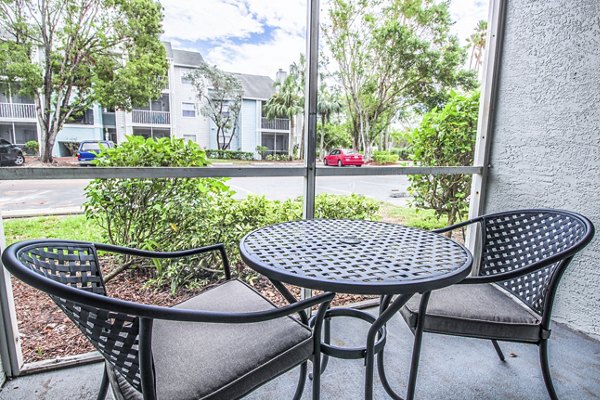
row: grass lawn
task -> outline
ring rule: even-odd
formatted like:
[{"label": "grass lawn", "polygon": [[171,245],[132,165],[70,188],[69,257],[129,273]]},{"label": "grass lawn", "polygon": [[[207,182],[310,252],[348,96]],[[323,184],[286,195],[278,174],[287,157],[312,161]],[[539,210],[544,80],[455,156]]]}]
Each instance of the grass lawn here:
[{"label": "grass lawn", "polygon": [[380,210],[380,214],[383,221],[395,223],[410,227],[413,227],[427,230],[431,230],[447,226],[447,218],[443,217],[438,220],[435,215],[433,210],[423,209],[418,209],[410,207],[405,207],[395,206],[388,203],[382,203]]},{"label": "grass lawn", "polygon": [[[51,238],[78,240],[96,242],[103,242],[100,228],[94,223],[86,219],[85,215],[76,215],[72,216],[55,216],[15,219],[9,219],[4,221],[6,240],[8,244],[28,239]],[[432,210],[419,210],[412,208],[394,206],[383,202],[379,213],[384,221],[401,224],[407,226],[430,230],[442,227],[447,225],[446,218],[436,219]]]},{"label": "grass lawn", "polygon": [[101,233],[101,229],[91,221],[88,221],[84,215],[76,215],[72,216],[54,216],[3,220],[7,244],[30,239],[49,238],[53,238],[77,240],[97,242],[102,242]]}]

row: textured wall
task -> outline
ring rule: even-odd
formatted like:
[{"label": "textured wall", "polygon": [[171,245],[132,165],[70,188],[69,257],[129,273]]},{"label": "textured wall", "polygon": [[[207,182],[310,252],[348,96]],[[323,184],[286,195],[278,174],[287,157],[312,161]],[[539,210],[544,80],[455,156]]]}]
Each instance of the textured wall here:
[{"label": "textured wall", "polygon": [[[596,0],[508,0],[507,20],[502,58],[496,118],[494,126],[490,176],[486,206],[486,212],[533,207],[561,208],[579,212],[591,219],[600,231],[600,2]],[[600,232],[583,253],[579,254],[565,275],[559,288],[554,318],[588,334],[600,337]]]}]

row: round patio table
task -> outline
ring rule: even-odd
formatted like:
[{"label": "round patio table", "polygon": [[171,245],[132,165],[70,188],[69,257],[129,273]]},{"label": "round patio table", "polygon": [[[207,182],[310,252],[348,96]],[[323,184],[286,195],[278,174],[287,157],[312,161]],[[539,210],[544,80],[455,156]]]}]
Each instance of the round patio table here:
[{"label": "round patio table", "polygon": [[[353,309],[332,309],[327,316],[327,322],[332,317],[343,315],[360,318],[372,323],[368,333],[366,346],[361,348],[339,348],[329,344],[329,323],[325,327],[325,341],[322,345],[324,354],[342,358],[365,358],[366,371],[365,384],[365,399],[372,399],[374,359],[376,353],[382,352],[385,341],[385,323],[416,293],[424,293],[422,305],[426,306],[430,291],[457,283],[469,274],[472,263],[472,255],[464,246],[444,236],[435,233],[384,222],[357,220],[324,220],[317,219],[289,222],[268,226],[254,231],[245,236],[240,243],[241,256],[248,266],[270,279],[289,302],[297,301],[281,282],[305,288],[342,293],[382,296],[379,315],[376,319],[372,315]],[[412,398],[416,379],[417,361],[413,358],[406,398]],[[415,351],[420,350],[422,320],[415,333]],[[393,398],[401,398],[391,390],[383,376],[384,387]]]}]

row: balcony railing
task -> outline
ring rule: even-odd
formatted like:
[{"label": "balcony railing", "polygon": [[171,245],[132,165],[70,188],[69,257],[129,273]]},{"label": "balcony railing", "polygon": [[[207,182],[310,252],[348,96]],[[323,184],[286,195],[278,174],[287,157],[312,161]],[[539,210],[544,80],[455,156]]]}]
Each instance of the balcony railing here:
[{"label": "balcony railing", "polygon": [[153,125],[170,125],[170,112],[160,111],[136,110],[132,110],[132,121],[134,124]]},{"label": "balcony railing", "polygon": [[290,119],[283,119],[279,118],[273,119],[264,118],[263,116],[261,124],[262,129],[269,130],[285,131],[289,131],[290,127]]},{"label": "balcony railing", "polygon": [[35,108],[34,104],[5,103],[0,103],[0,118],[21,119],[35,119],[36,117]]}]

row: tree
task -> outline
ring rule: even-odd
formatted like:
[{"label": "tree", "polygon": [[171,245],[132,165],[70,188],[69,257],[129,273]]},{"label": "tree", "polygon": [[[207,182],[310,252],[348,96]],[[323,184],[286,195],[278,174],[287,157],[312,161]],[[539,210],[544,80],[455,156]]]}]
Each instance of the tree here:
[{"label": "tree", "polygon": [[160,40],[162,29],[162,6],[156,0],[0,0],[0,75],[17,85],[21,92],[34,98],[37,117],[41,130],[41,153],[43,162],[51,162],[53,149],[57,135],[65,123],[73,114],[87,110],[96,102],[111,108],[131,109],[132,105],[144,103],[160,95],[168,68],[165,49]]},{"label": "tree", "polygon": [[210,118],[215,124],[217,129],[216,133],[217,145],[219,150],[228,150],[232,140],[235,135],[238,123],[238,119],[241,108],[243,89],[241,82],[235,75],[222,71],[218,67],[209,65],[205,63],[188,75],[195,89],[198,98],[201,103],[200,112],[206,117]]},{"label": "tree", "polygon": [[[418,166],[463,166],[472,165],[477,132],[477,127],[479,107],[479,91],[467,97],[451,91],[449,102],[441,109],[434,109],[425,115],[419,127],[414,130],[409,140],[412,151],[412,158]],[[413,204],[420,208],[433,209],[438,217],[446,215],[448,219],[448,224],[451,225],[467,216],[469,206],[467,198],[471,183],[471,175],[415,175],[409,177],[411,184],[408,191],[414,195]]]},{"label": "tree", "polygon": [[[318,94],[317,105],[317,111],[320,117],[320,126],[318,130],[318,135],[320,142],[320,150],[322,156],[326,146],[326,137],[328,133],[339,132],[339,130],[326,129],[330,123],[333,116],[341,112],[343,108],[343,105],[339,97],[333,94],[322,80],[320,89]],[[327,142],[331,141],[331,136],[328,141]]]},{"label": "tree", "polygon": [[471,69],[478,73],[483,60],[484,53],[486,45],[486,39],[488,23],[484,20],[480,20],[477,25],[473,34],[467,39],[471,52],[469,65],[470,69]]},{"label": "tree", "polygon": [[264,109],[266,118],[270,119],[279,118],[289,118],[290,122],[290,154],[295,145],[295,121],[298,114],[302,113],[303,109],[304,99],[300,92],[297,82],[297,76],[290,74],[282,82],[276,83],[278,91],[267,101]]},{"label": "tree", "polygon": [[457,37],[449,33],[449,28],[452,23],[446,2],[437,4],[432,0],[332,0],[332,5],[329,12],[331,23],[324,28],[325,38],[333,56],[339,65],[339,76],[352,124],[353,139],[355,148],[363,148],[368,158],[371,147],[388,128],[399,110],[417,106],[425,111],[445,103],[449,89],[459,86],[472,90],[476,84],[474,73],[459,70],[466,57],[465,49],[461,48]]}]

